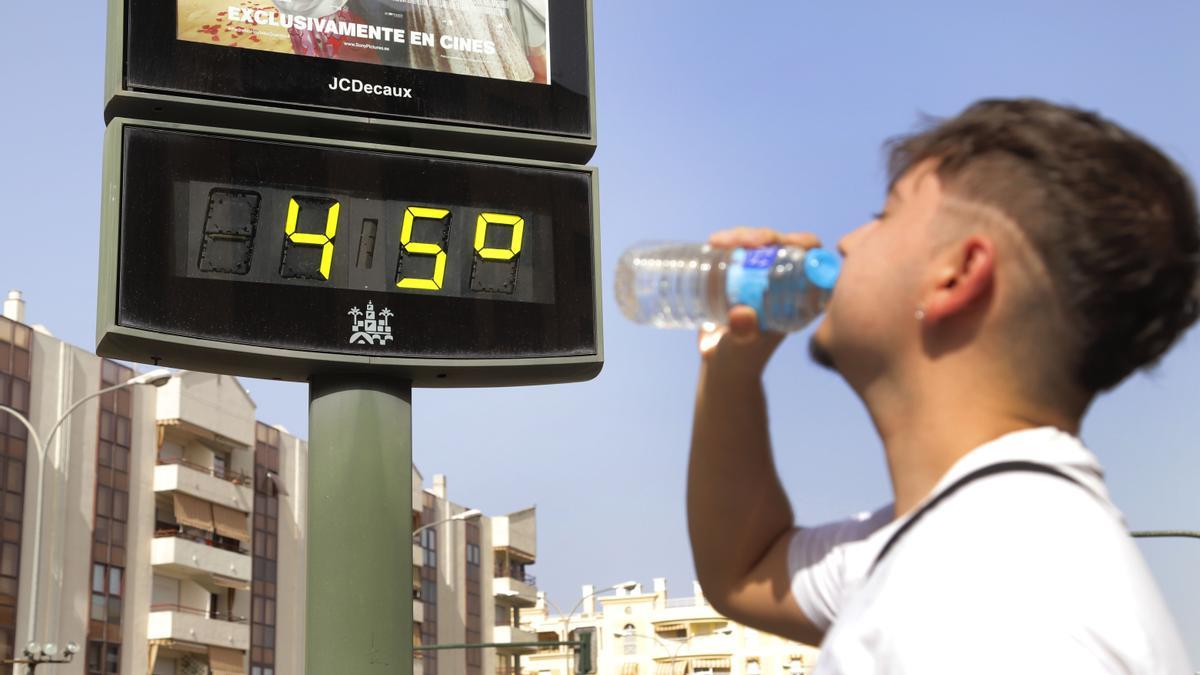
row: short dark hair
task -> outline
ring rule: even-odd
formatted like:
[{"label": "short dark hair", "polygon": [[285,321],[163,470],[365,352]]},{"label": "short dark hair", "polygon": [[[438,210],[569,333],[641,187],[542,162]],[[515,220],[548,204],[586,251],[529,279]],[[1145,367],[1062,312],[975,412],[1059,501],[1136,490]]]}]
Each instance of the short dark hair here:
[{"label": "short dark hair", "polygon": [[1094,113],[1033,99],[978,101],[954,118],[936,123],[926,130],[889,141],[889,172],[892,183],[919,162],[936,159],[938,176],[953,190],[957,179],[974,173],[970,180],[962,180],[961,196],[999,209],[1016,222],[1043,260],[1076,339],[1069,375],[1090,394],[1113,387],[1137,369],[1154,364],[1200,315],[1200,220],[1192,187],[1183,171],[1147,141]]}]

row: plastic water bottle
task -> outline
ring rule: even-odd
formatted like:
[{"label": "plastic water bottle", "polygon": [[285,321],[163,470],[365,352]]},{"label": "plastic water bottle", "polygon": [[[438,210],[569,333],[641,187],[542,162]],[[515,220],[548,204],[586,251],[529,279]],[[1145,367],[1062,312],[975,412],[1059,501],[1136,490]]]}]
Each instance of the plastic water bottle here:
[{"label": "plastic water bottle", "polygon": [[742,304],[755,308],[762,329],[785,332],[800,330],[823,310],[840,272],[840,259],[829,250],[774,246],[751,249],[728,249],[690,243],[655,243],[638,245],[628,249],[618,262],[615,283],[616,296],[622,312],[632,321],[662,328],[699,328],[703,326],[725,324],[731,306]]}]

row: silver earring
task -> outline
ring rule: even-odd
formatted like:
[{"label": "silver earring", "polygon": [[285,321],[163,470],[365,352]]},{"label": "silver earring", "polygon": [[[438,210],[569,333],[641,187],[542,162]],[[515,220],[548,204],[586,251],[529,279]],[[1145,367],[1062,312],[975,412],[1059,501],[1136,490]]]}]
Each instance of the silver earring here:
[{"label": "silver earring", "polygon": [[924,320],[925,316],[925,311],[922,307],[918,307],[914,313],[915,319],[919,322]]}]

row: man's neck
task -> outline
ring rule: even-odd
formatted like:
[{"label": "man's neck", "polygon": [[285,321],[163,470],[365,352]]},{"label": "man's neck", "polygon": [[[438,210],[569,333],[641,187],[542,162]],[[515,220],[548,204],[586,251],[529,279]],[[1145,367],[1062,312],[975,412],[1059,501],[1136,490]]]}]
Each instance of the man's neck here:
[{"label": "man's neck", "polygon": [[1078,433],[1079,419],[1021,401],[1017,398],[983,388],[977,379],[964,387],[930,387],[901,396],[879,394],[864,397],[883,442],[894,493],[895,516],[899,517],[909,512],[928,496],[947,471],[961,458],[979,446],[1013,431],[1050,426],[1072,433]]}]

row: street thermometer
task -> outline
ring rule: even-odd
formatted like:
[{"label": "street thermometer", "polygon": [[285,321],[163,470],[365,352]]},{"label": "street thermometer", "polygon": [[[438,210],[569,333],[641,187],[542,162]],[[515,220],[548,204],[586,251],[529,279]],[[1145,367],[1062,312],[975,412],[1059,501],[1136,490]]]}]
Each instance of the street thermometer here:
[{"label": "street thermometer", "polygon": [[310,414],[307,528],[306,671],[312,675],[379,675],[406,672],[412,662],[411,388],[575,383],[595,377],[603,365],[597,174],[587,163],[596,144],[590,1],[576,0],[110,0],[96,353],[103,356],[194,370],[310,383]]}]

